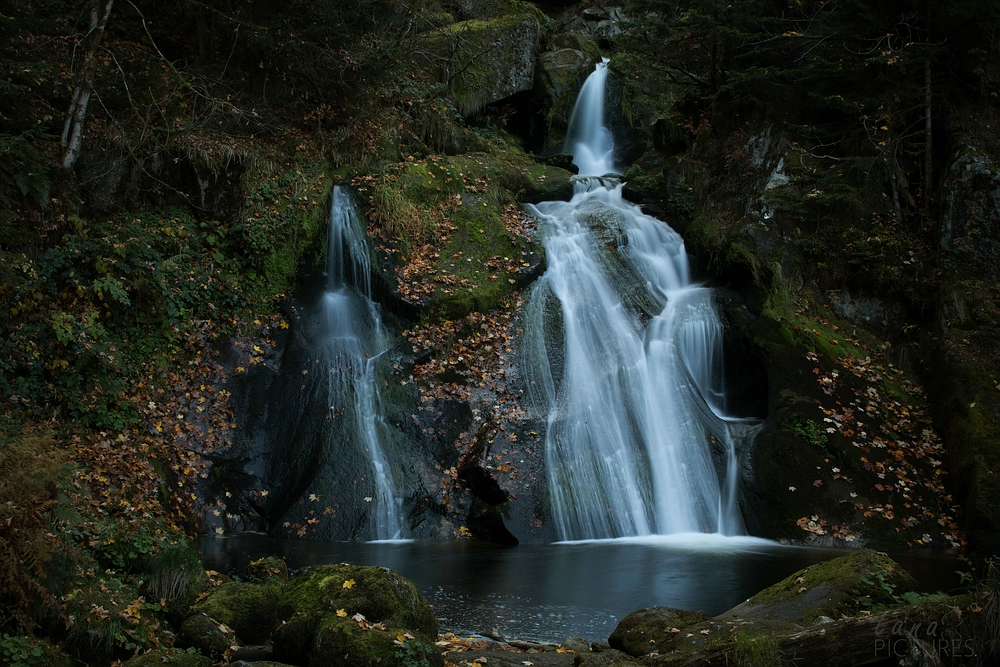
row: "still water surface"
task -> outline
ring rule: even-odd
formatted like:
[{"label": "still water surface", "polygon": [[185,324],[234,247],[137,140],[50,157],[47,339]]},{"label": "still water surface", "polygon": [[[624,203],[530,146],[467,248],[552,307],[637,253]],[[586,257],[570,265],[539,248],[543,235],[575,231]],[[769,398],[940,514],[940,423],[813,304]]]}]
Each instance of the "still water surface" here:
[{"label": "still water surface", "polygon": [[[505,547],[470,541],[418,541],[357,543],[280,540],[248,533],[233,537],[204,537],[200,545],[207,569],[238,572],[252,560],[268,555],[284,556],[290,568],[339,562],[390,567],[414,581],[431,605],[442,629],[460,634],[500,633],[503,637],[558,642],[574,635],[593,641],[605,641],[619,620],[631,611],[656,605],[703,611],[717,615],[804,566],[845,554],[846,550],[782,546],[756,538],[695,534]],[[951,591],[960,585],[955,571],[961,564],[953,556],[927,553],[892,554],[920,583],[922,592]]]}]

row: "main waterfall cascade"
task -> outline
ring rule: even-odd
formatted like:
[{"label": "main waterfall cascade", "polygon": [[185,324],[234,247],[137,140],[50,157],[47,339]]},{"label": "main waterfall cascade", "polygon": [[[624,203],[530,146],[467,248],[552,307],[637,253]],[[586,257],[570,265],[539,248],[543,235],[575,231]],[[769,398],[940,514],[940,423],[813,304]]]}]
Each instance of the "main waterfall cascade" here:
[{"label": "main waterfall cascade", "polygon": [[737,457],[725,414],[722,359],[722,330],[709,289],[692,284],[683,239],[665,224],[623,199],[617,178],[600,178],[614,173],[612,138],[603,121],[604,95],[607,62],[599,64],[583,86],[572,117],[566,145],[581,173],[570,202],[551,201],[528,207],[540,220],[548,268],[533,290],[525,320],[524,371],[534,408],[547,418],[546,461],[553,518],[560,539],[571,540],[692,532],[743,533],[743,522],[736,503]]},{"label": "main waterfall cascade", "polygon": [[403,538],[402,500],[396,490],[391,468],[383,446],[385,427],[378,381],[380,363],[390,344],[382,324],[378,306],[371,300],[369,253],[363,224],[349,191],[337,185],[333,193],[329,226],[326,288],[321,302],[325,328],[321,354],[329,373],[328,392],[331,417],[347,421],[346,430],[370,458],[375,489],[374,496],[364,498],[371,506],[369,514],[369,531],[375,540]]}]

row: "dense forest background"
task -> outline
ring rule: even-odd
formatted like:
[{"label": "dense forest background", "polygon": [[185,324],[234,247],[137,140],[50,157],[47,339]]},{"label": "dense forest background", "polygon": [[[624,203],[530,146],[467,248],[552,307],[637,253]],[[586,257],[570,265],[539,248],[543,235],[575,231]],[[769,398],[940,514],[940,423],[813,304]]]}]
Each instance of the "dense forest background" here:
[{"label": "dense forest background", "polygon": [[[617,112],[612,117],[628,195],[683,233],[703,279],[734,292],[757,321],[750,346],[767,370],[773,438],[760,447],[819,447],[831,457],[824,420],[778,394],[786,387],[827,377],[851,343],[850,363],[893,364],[927,394],[888,376],[887,420],[898,433],[940,433],[949,479],[927,484],[943,519],[935,535],[986,550],[1000,547],[1000,380],[998,275],[1000,261],[1000,4],[995,0],[632,0],[617,7],[554,0],[358,0],[350,2],[192,0],[0,0],[0,539],[0,649],[25,652],[21,665],[73,659],[99,665],[160,643],[202,571],[188,538],[213,527],[201,494],[213,453],[227,448],[236,419],[226,381],[244,366],[222,363],[217,351],[238,342],[249,364],[264,363],[266,343],[290,327],[289,302],[324,252],[322,233],[333,183],[353,184],[372,222],[371,234],[396,257],[389,270],[416,299],[389,293],[384,305],[413,326],[408,335],[443,358],[476,348],[453,322],[469,317],[500,335],[517,311],[522,267],[493,261],[517,223],[516,202],[552,193],[567,162],[558,156],[575,93],[596,58],[610,56]],[[493,207],[478,236],[466,233],[452,199],[476,191]],[[442,249],[482,257],[482,270],[458,267],[445,283],[426,280]],[[585,59],[562,68],[535,66],[539,54],[570,51]],[[919,395],[927,414],[909,419],[905,395]],[[805,348],[833,361],[803,370]],[[791,523],[789,536],[823,529]],[[101,587],[81,585],[100,571]]]}]

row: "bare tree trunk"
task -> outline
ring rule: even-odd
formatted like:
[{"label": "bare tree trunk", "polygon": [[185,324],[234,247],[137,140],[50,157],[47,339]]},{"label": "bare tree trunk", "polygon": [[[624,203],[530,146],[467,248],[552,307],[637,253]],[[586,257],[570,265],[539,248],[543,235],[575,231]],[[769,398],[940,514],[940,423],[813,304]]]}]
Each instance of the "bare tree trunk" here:
[{"label": "bare tree trunk", "polygon": [[931,62],[929,58],[924,62],[925,86],[925,153],[923,194],[922,201],[924,212],[929,211],[931,199],[933,180],[933,172],[932,113],[932,89]]},{"label": "bare tree trunk", "polygon": [[92,0],[90,29],[81,41],[84,52],[83,61],[77,76],[77,84],[72,96],[71,103],[66,115],[61,141],[63,151],[62,166],[64,170],[71,171],[74,167],[82,146],[82,136],[87,110],[93,87],[93,79],[98,63],[97,53],[115,0]]}]

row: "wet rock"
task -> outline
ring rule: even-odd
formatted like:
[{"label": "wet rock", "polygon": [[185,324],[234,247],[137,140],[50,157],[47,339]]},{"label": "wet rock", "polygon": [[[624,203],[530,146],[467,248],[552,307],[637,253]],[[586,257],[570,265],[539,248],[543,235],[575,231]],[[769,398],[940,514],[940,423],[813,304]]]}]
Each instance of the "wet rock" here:
[{"label": "wet rock", "polygon": [[225,583],[214,591],[204,600],[195,605],[194,612],[204,614],[216,622],[231,628],[242,643],[249,644],[261,644],[268,640],[279,621],[277,609],[281,594],[280,579],[277,583],[265,584],[244,583],[232,581]]},{"label": "wet rock", "polygon": [[461,667],[524,667],[526,663],[530,663],[534,667],[569,667],[575,664],[576,656],[570,653],[542,652],[511,652],[496,648],[451,653],[445,654],[445,659],[451,664]]},{"label": "wet rock", "polygon": [[194,648],[202,653],[215,659],[219,659],[235,644],[236,638],[230,629],[219,624],[203,613],[197,613],[184,621],[177,639],[177,645],[182,648]]},{"label": "wet rock", "polygon": [[720,615],[718,619],[757,619],[811,624],[821,617],[839,618],[843,615],[853,615],[873,605],[894,602],[893,597],[916,589],[916,581],[902,567],[886,556],[871,550],[860,550],[852,554],[814,565],[799,571],[755,595],[747,601]]},{"label": "wet rock", "polygon": [[411,582],[388,568],[342,565],[330,565],[302,570],[289,581],[280,600],[281,615],[288,620],[274,633],[275,658],[293,663],[317,666],[341,665],[352,667],[411,665],[441,665],[442,661],[434,645],[437,635],[437,624],[428,605]]},{"label": "wet rock", "polygon": [[289,578],[288,567],[283,559],[275,556],[269,556],[264,558],[254,561],[249,564],[247,574],[251,581],[264,584],[271,583],[283,584],[287,582]]},{"label": "wet rock", "polygon": [[622,651],[632,656],[641,656],[656,652],[663,652],[683,628],[710,620],[709,614],[699,611],[688,611],[667,607],[653,607],[632,612],[622,619],[609,638],[608,643],[612,649]]},{"label": "wet rock", "polygon": [[944,193],[945,207],[941,222],[941,247],[967,260],[971,260],[987,269],[995,281],[1000,270],[1000,195],[1000,171],[992,156],[973,145],[965,145],[957,152],[948,171]]},{"label": "wet rock", "polygon": [[615,649],[611,649],[595,654],[588,654],[583,656],[579,663],[588,667],[639,667],[644,664],[638,661],[626,653]]},{"label": "wet rock", "polygon": [[572,163],[573,157],[571,154],[561,153],[537,158],[545,164],[563,169],[575,175],[578,174],[579,168]]},{"label": "wet rock", "polygon": [[579,637],[572,637],[562,641],[561,646],[566,649],[570,650],[577,654],[581,654],[590,653],[590,643],[585,638]]}]

